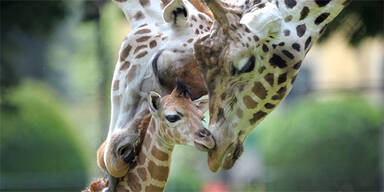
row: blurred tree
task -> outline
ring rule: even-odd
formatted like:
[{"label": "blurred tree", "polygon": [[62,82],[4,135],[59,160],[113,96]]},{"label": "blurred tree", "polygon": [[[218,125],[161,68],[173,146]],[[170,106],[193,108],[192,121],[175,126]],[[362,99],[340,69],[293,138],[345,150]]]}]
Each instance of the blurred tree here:
[{"label": "blurred tree", "polygon": [[[110,67],[113,66],[108,64],[112,63],[107,56],[107,52],[105,43],[104,38],[104,34],[101,27],[101,13],[104,6],[107,0],[96,0],[92,1],[85,1],[83,5],[84,9],[83,21],[94,21],[96,25],[95,26],[95,40],[97,47],[97,57],[99,68],[101,73],[98,93],[100,109],[100,129],[102,133],[108,125],[107,121],[108,113],[106,109],[108,108],[108,101],[106,92],[109,83],[106,81],[111,77],[110,72],[111,72]],[[103,136],[98,139],[103,140],[104,138]],[[109,94],[109,88],[108,91]]]},{"label": "blurred tree", "polygon": [[382,118],[382,111],[365,100],[356,98],[350,98],[342,100],[320,103],[312,100],[308,100],[292,107],[287,111],[267,119],[256,132],[257,137],[260,143],[262,154],[265,158],[268,191],[306,191],[310,190],[325,191],[380,191],[380,142],[383,123]]},{"label": "blurred tree", "polygon": [[47,1],[43,0],[20,0],[16,1],[6,0],[0,2],[0,33],[1,37],[0,42],[1,51],[0,80],[0,94],[2,101],[1,108],[9,107],[9,103],[4,100],[4,95],[9,87],[14,86],[19,82],[21,78],[30,77],[40,79],[44,77],[44,73],[50,71],[45,68],[44,54],[46,47],[46,42],[57,23],[60,21],[69,13],[66,4],[64,0]]},{"label": "blurred tree", "polygon": [[69,191],[74,190],[79,190],[85,186],[87,178],[86,171],[86,161],[76,138],[72,131],[72,126],[64,115],[63,107],[58,104],[57,97],[50,88],[43,84],[30,81],[22,84],[17,88],[11,90],[8,96],[9,100],[17,109],[11,112],[0,109],[1,124],[0,145],[0,160],[1,164],[0,171],[0,190],[50,190],[54,191],[61,190]]}]

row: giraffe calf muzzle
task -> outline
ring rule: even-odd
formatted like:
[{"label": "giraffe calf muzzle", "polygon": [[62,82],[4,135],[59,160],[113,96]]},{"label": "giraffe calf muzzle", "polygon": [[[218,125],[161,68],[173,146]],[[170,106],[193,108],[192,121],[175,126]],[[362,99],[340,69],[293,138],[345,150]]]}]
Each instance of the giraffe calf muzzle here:
[{"label": "giraffe calf muzzle", "polygon": [[214,149],[216,145],[215,140],[213,136],[210,131],[204,128],[202,129],[200,129],[195,135],[195,142],[194,140],[195,147],[199,149],[200,150],[205,152]]}]

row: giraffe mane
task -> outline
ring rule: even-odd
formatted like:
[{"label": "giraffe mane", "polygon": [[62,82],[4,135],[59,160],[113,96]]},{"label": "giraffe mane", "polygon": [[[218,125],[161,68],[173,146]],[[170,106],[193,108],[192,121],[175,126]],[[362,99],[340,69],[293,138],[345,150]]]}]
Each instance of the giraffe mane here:
[{"label": "giraffe mane", "polygon": [[[144,140],[147,130],[149,126],[150,120],[151,122],[152,117],[151,113],[148,111],[147,113],[141,121],[138,127],[138,130],[139,138],[135,144],[134,147],[135,158],[135,162],[136,162],[139,153],[140,153],[142,146],[142,144]],[[131,166],[130,170],[131,169],[133,169],[136,165],[136,163],[135,163]]]},{"label": "giraffe mane", "polygon": [[179,78],[176,78],[176,93],[180,96],[187,97],[185,98],[191,97],[190,86],[181,81]]}]

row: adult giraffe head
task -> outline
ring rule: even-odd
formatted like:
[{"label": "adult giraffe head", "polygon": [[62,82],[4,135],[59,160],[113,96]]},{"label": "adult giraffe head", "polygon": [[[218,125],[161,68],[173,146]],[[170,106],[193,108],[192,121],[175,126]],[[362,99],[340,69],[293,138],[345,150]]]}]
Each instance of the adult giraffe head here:
[{"label": "adult giraffe head", "polygon": [[193,101],[207,94],[206,86],[193,54],[193,44],[198,34],[209,32],[210,22],[199,0],[193,0],[189,1],[181,0],[114,0],[129,20],[131,25],[131,31],[124,39],[119,53],[119,57],[115,69],[111,89],[111,116],[108,134],[105,144],[101,147],[106,149],[98,151],[99,162],[105,165],[105,171],[115,177],[121,177],[125,175],[129,168],[134,162],[136,154],[140,146],[140,138],[137,129],[143,117],[148,113],[146,95],[150,91],[155,91],[163,96],[171,93],[176,84],[174,79],[178,77],[186,83],[191,86],[191,97]]},{"label": "adult giraffe head", "polygon": [[241,154],[243,149],[243,142],[260,121],[264,119],[286,96],[294,83],[298,70],[305,55],[313,43],[325,27],[344,7],[345,0],[307,0],[303,1],[289,0],[253,0],[237,1],[231,4],[219,2],[215,0],[206,0],[206,3],[213,13],[215,21],[209,34],[201,37],[194,45],[195,56],[202,70],[209,91],[209,109],[210,119],[209,128],[216,140],[216,148],[208,153],[208,163],[211,170],[217,173],[221,168],[230,169]]}]

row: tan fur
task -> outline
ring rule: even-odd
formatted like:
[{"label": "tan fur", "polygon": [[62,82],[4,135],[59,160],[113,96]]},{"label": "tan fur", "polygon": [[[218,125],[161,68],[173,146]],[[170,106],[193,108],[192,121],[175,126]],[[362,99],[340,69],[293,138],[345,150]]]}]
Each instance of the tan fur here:
[{"label": "tan fur", "polygon": [[[210,10],[205,7],[201,2],[201,0],[189,0],[190,3],[199,11],[206,14],[212,18],[213,16]],[[172,1],[170,0],[161,0],[162,2],[162,7],[164,7],[170,3]]]},{"label": "tan fur", "polygon": [[191,97],[193,101],[194,100],[204,95],[208,94],[208,90],[203,77],[200,66],[197,63],[196,59],[192,55],[189,57],[185,57],[181,60],[174,63],[175,66],[180,65],[176,67],[170,68],[166,71],[162,73],[161,77],[164,82],[165,88],[171,92],[176,84],[175,80],[177,76],[184,82],[190,86]]},{"label": "tan fur", "polygon": [[[199,109],[201,103],[197,104],[190,99],[186,85],[182,86],[178,84],[178,89],[174,89],[171,94],[160,98],[161,106],[159,111],[157,111],[155,117],[148,111],[142,114],[146,115],[141,118],[137,124],[137,131],[140,138],[135,147],[136,159],[134,166],[129,167],[128,173],[119,182],[116,186],[116,191],[159,191],[163,191],[168,180],[170,165],[170,159],[174,145],[179,144],[190,145],[194,146],[196,142],[205,148],[213,148],[214,146],[210,145],[214,140],[210,133],[205,136],[199,136],[203,129],[208,132],[201,123],[201,119],[204,113]],[[165,111],[174,111],[180,113],[185,120],[182,125],[169,126],[165,121]],[[85,192],[99,191],[104,188],[108,187],[108,183],[103,179],[99,179],[91,184],[89,188]],[[105,141],[100,147],[98,151],[98,165],[102,168],[104,167],[103,158],[101,158],[106,145]]]},{"label": "tan fur", "polygon": [[86,189],[81,192],[100,192],[105,188],[108,186],[109,181],[105,178],[101,178],[95,181],[90,184],[89,188]]},{"label": "tan fur", "polygon": [[101,145],[97,151],[97,164],[100,169],[105,170],[106,170],[104,160],[104,151],[106,143],[106,141],[104,141]]},{"label": "tan fur", "polygon": [[189,0],[189,1],[195,8],[201,12],[202,12],[206,14],[212,18],[213,16],[211,12],[202,4],[200,0]]}]

